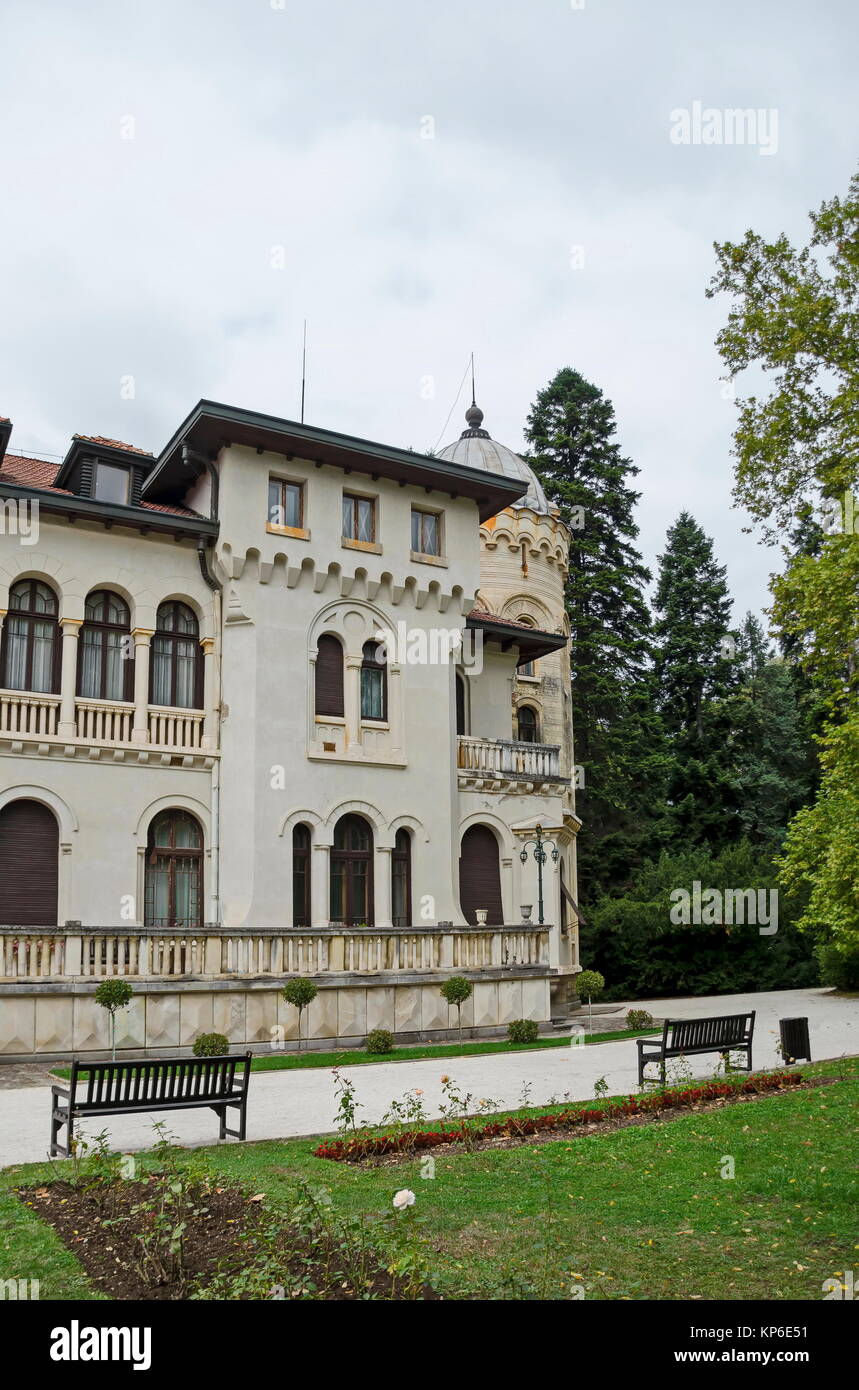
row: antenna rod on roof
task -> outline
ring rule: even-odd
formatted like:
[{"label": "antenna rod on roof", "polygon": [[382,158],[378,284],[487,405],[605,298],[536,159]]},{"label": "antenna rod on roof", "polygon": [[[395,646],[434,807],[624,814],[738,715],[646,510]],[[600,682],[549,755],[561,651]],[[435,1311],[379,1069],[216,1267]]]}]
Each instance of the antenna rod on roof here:
[{"label": "antenna rod on roof", "polygon": [[476,405],[475,383],[474,362],[474,353],[472,350],[471,357],[471,366],[472,388],[472,405]]},{"label": "antenna rod on roof", "polygon": [[300,415],[300,422],[304,424],[305,402],[306,372],[306,339],[307,321],[305,317],[303,331],[302,368],[301,400]]}]

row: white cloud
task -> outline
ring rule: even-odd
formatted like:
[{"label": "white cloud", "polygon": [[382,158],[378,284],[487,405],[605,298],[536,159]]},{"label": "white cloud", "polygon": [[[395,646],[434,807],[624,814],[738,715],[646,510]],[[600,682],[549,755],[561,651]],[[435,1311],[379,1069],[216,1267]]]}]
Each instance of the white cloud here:
[{"label": "white cloud", "polygon": [[[309,421],[415,448],[435,445],[472,347],[487,425],[497,437],[518,448],[529,403],[558,367],[572,364],[614,400],[622,447],[640,466],[642,542],[651,565],[678,510],[687,506],[714,537],[741,608],[762,605],[772,554],[741,533],[742,517],[730,508],[732,409],[719,394],[720,365],[712,343],[725,307],[705,301],[714,240],[741,235],[747,226],[804,237],[806,210],[845,187],[852,169],[850,44],[856,21],[847,1],[818,9],[793,0],[725,1],[713,12],[681,3],[589,0],[581,11],[558,0],[521,4],[328,0],[276,10],[265,0],[152,0],[147,3],[6,5],[0,120],[5,192],[0,244],[4,273],[1,411],[13,418],[18,446],[63,453],[72,432],[105,433],[157,450],[200,395],[290,415],[298,412],[301,321],[309,317]],[[779,152],[767,160],[749,148],[677,148],[668,141],[669,112],[695,99],[717,106],[779,107]],[[135,400],[120,399],[120,376],[135,376]],[[584,268],[570,268],[573,245],[584,247]],[[462,400],[446,432],[449,440],[461,427]],[[283,247],[284,269],[271,269],[272,247]],[[435,139],[420,138],[426,116],[435,121]]]}]

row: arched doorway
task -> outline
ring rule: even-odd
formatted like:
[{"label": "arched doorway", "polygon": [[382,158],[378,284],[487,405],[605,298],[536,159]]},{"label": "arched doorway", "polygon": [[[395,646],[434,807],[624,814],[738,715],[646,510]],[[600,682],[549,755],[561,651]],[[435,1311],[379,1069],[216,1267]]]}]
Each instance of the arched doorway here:
[{"label": "arched doorway", "polygon": [[0,920],[3,924],[26,926],[57,926],[58,910],[58,872],[59,830],[56,818],[46,806],[34,800],[21,799],[9,803],[0,810]]},{"label": "arched doorway", "polygon": [[202,875],[203,834],[198,821],[188,811],[172,808],[159,813],[150,824],[147,845],[145,880],[145,925],[152,927],[200,929],[202,923],[203,893]]},{"label": "arched doorway", "polygon": [[459,867],[460,903],[463,914],[468,922],[473,924],[477,922],[476,910],[487,909],[487,925],[503,925],[503,915],[498,842],[494,833],[488,826],[478,824],[468,828],[462,837]]},{"label": "arched doorway", "polygon": [[331,921],[348,925],[373,925],[373,836],[371,827],[363,817],[352,813],[340,818],[335,827],[333,845],[330,858],[330,889],[329,916]]}]

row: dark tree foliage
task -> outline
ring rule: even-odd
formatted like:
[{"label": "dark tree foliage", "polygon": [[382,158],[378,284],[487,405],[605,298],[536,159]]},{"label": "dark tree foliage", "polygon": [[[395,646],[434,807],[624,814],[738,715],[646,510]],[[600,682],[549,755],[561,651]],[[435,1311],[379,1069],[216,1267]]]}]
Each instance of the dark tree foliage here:
[{"label": "dark tree foliage", "polygon": [[570,565],[565,598],[571,630],[572,708],[577,764],[583,769],[584,781],[576,802],[588,831],[580,841],[581,874],[586,894],[626,878],[647,852],[657,846],[665,762],[659,721],[655,711],[650,658],[650,616],[644,589],[650,578],[636,545],[638,529],[632,512],[639,495],[629,484],[639,471],[616,442],[614,409],[601,390],[572,368],[563,368],[539,394],[527,422],[528,459],[571,532]]}]

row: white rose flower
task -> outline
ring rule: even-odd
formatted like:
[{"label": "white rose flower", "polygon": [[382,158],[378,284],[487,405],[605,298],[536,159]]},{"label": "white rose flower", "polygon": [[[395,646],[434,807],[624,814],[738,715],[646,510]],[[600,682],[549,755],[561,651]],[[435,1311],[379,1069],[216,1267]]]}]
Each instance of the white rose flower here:
[{"label": "white rose flower", "polygon": [[395,1194],[393,1200],[393,1205],[396,1210],[402,1210],[415,1204],[416,1197],[414,1192],[408,1189],[402,1189]]}]

